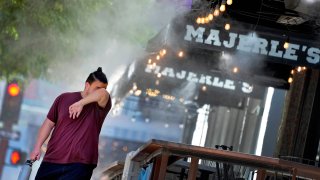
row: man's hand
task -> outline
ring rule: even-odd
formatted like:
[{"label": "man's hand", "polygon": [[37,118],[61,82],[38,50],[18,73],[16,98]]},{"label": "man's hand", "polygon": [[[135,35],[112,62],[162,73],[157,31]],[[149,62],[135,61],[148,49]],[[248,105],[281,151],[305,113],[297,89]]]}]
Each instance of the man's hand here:
[{"label": "man's hand", "polygon": [[49,119],[47,118],[46,118],[41,127],[39,131],[38,137],[33,150],[30,155],[30,160],[35,161],[35,160],[39,160],[41,156],[41,147],[46,139],[47,139],[50,134],[52,130],[55,126],[55,123]]},{"label": "man's hand", "polygon": [[78,118],[83,108],[83,104],[78,101],[79,102],[77,102],[73,104],[69,107],[69,117],[73,119]]},{"label": "man's hand", "polygon": [[39,160],[41,155],[41,151],[40,148],[35,148],[30,155],[30,160],[33,161]]}]

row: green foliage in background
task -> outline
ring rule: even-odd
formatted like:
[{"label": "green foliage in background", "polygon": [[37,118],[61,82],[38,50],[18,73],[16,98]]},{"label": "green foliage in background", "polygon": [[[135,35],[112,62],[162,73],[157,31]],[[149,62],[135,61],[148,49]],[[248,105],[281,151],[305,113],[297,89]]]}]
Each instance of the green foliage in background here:
[{"label": "green foliage in background", "polygon": [[[76,50],[77,36],[81,36],[81,34],[89,28],[84,26],[90,15],[102,9],[109,2],[106,0],[97,0],[93,1],[81,0],[70,0],[66,1],[60,0],[2,0],[0,4],[0,76],[8,78],[17,76],[28,77],[38,77],[46,73],[51,60],[59,64],[59,57],[63,52],[64,56],[71,56]],[[60,59],[62,62],[64,59]]]},{"label": "green foliage in background", "polygon": [[58,73],[55,69],[60,66],[65,66],[64,63],[69,64],[75,64],[72,68],[77,67],[77,58],[86,56],[97,49],[107,35],[115,39],[119,38],[124,39],[130,43],[134,43],[140,46],[145,46],[148,40],[157,33],[148,24],[148,14],[144,14],[147,9],[156,1],[150,0],[141,0],[134,2],[127,0],[93,0],[95,1],[84,0],[0,0],[0,78],[14,78],[19,77],[23,79],[45,77],[49,74],[51,77]]},{"label": "green foliage in background", "polygon": [[18,76],[21,77],[39,77],[47,73],[50,64],[66,61],[66,57],[72,57],[77,50],[77,41],[79,36],[83,36],[86,32],[90,31],[91,27],[86,26],[92,15],[102,10],[107,10],[112,11],[110,4],[112,0],[96,0],[92,1],[84,0],[70,0],[66,1],[62,0],[0,0],[0,76],[7,78]]}]

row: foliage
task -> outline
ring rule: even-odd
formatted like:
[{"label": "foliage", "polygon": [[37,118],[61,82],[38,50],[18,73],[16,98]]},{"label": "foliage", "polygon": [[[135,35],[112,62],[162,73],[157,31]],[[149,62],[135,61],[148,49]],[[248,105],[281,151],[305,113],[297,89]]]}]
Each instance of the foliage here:
[{"label": "foliage", "polygon": [[91,27],[86,26],[91,16],[108,7],[111,12],[110,6],[111,0],[97,0],[93,1],[81,0],[70,0],[66,1],[62,0],[0,0],[0,77],[10,78],[11,77],[39,77],[47,73],[49,67],[52,62],[57,63],[64,62],[66,57],[72,57],[77,51],[77,37],[82,36],[89,31]]},{"label": "foliage", "polygon": [[[141,0],[137,1],[123,0],[96,0],[92,1],[84,0],[0,0],[0,77],[26,79],[30,78],[49,77],[58,80],[62,77],[69,82],[73,77],[68,74],[74,74],[74,67],[89,63],[88,60],[98,54],[100,55],[104,53],[108,43],[112,45],[112,41],[117,41],[120,43],[127,43],[134,46],[145,46],[148,40],[158,32],[159,28],[154,28],[154,25],[162,26],[161,19],[166,21],[169,13],[165,14],[164,9],[159,6],[155,6],[157,0]],[[153,18],[161,12],[161,18]]]}]

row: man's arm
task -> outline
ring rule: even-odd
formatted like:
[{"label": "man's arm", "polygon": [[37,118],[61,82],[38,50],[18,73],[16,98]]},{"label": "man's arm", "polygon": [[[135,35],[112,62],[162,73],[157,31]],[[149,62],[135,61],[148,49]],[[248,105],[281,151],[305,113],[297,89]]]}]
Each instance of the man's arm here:
[{"label": "man's arm", "polygon": [[47,117],[46,119],[43,123],[39,131],[36,143],[32,152],[30,156],[30,160],[36,161],[34,160],[39,160],[39,159],[41,155],[41,147],[45,140],[47,139],[55,125],[55,123],[50,120]]},{"label": "man's arm", "polygon": [[105,107],[109,99],[109,93],[104,89],[102,88],[97,90],[83,98],[79,101],[73,104],[69,107],[69,116],[74,119],[79,116],[82,110],[83,106],[85,106],[85,105],[93,102],[97,102],[100,107]]}]

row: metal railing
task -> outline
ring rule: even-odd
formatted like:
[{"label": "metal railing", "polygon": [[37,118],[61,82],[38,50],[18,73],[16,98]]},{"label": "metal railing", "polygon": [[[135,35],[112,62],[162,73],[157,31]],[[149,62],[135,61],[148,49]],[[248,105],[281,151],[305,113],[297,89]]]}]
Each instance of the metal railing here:
[{"label": "metal railing", "polygon": [[154,180],[212,180],[248,180],[254,179],[263,180],[267,179],[270,180],[286,179],[294,180],[299,179],[316,180],[320,179],[320,168],[314,166],[293,161],[295,158],[284,157],[280,158],[272,158],[247,154],[225,150],[202,147],[184,144],[153,139],[133,152],[130,152],[125,163],[122,179],[135,180],[139,178],[139,170],[147,165],[152,164],[151,179]]}]

